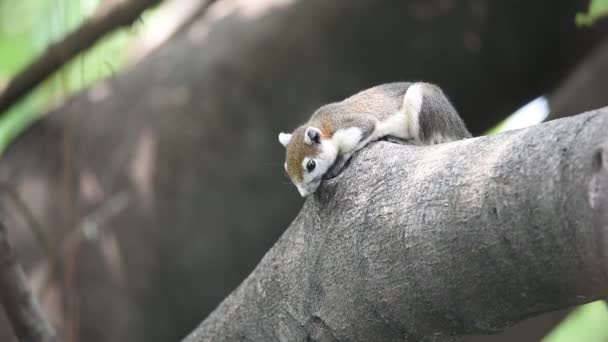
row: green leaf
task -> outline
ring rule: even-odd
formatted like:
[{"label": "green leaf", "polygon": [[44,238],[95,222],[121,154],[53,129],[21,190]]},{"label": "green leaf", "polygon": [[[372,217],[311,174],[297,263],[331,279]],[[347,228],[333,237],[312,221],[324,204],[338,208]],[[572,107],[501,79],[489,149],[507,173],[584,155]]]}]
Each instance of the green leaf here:
[{"label": "green leaf", "polygon": [[575,19],[577,26],[591,26],[596,20],[600,18],[608,15],[608,0],[590,0],[588,11],[585,13],[577,13]]},{"label": "green leaf", "polygon": [[541,341],[544,342],[570,342],[574,341],[599,342],[608,341],[608,307],[604,301],[597,301],[579,307],[571,313]]},{"label": "green leaf", "polygon": [[[15,75],[43,52],[50,43],[58,40],[78,27],[87,17],[91,16],[101,1],[97,0],[22,0],[18,1],[0,0],[0,90]],[[112,75],[123,68],[129,42],[137,33],[139,25],[134,27],[121,29],[108,35],[92,47],[75,58],[35,89],[27,96],[3,114],[0,120],[0,155],[15,137],[36,120],[52,105],[57,103],[62,99],[81,90],[95,81]],[[151,15],[149,10],[143,17]]]},{"label": "green leaf", "polygon": [[38,92],[34,92],[32,95],[28,96],[15,106],[10,109],[0,120],[0,154],[2,154],[11,141],[21,132],[37,119],[39,118],[38,110],[42,107],[45,101],[42,93]]}]

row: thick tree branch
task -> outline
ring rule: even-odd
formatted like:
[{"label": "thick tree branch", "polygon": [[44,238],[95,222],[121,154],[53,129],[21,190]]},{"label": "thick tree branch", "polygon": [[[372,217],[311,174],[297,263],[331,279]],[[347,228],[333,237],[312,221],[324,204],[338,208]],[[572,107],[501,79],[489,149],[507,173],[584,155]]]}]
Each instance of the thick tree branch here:
[{"label": "thick tree branch", "polygon": [[403,146],[382,142],[376,143],[360,152],[341,176],[324,183],[316,195],[308,199],[297,218],[251,274],[185,341],[241,340],[254,341],[414,341],[445,338],[472,333],[494,333],[530,316],[591,301],[608,295],[605,251],[608,247],[605,231],[607,218],[596,213],[606,202],[606,151],[597,147],[608,139],[608,107],[601,110],[516,131],[429,147]]},{"label": "thick tree branch", "polygon": [[68,35],[61,41],[51,44],[44,53],[11,80],[0,95],[0,113],[4,112],[35,87],[81,52],[90,47],[102,37],[119,27],[129,25],[139,17],[143,11],[157,4],[161,0],[130,0],[116,6],[102,16],[92,18],[85,22],[76,30]]},{"label": "thick tree branch", "polygon": [[594,223],[597,228],[602,240],[605,240],[606,231],[608,231],[608,149],[608,143],[605,143],[598,147],[594,154],[592,163],[593,175],[590,183],[589,190],[590,204],[594,209]]},{"label": "thick tree branch", "polygon": [[21,342],[56,342],[58,339],[54,330],[51,325],[43,314],[37,301],[28,287],[25,275],[8,240],[7,233],[4,224],[0,221],[0,296],[5,310],[11,322],[15,333]]}]

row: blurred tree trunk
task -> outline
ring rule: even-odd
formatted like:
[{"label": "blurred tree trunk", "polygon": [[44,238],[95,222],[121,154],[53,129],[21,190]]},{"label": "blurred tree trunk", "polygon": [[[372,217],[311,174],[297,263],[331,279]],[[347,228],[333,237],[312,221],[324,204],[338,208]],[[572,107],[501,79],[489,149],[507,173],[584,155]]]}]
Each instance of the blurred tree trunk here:
[{"label": "blurred tree trunk", "polygon": [[608,89],[608,39],[606,39],[588,56],[576,66],[575,70],[566,77],[549,97],[551,111],[549,119],[554,119],[569,116],[579,112],[602,107],[608,105],[608,98],[606,89]]},{"label": "blurred tree trunk", "polygon": [[[33,126],[8,149],[0,165],[0,178],[15,187],[58,242],[68,231],[84,227],[83,218],[124,191],[129,194],[129,208],[101,222],[100,235],[82,240],[67,258],[70,272],[62,272],[58,285],[77,299],[62,306],[77,307],[82,341],[165,341],[181,339],[247,275],[296,214],[302,202],[282,174],[283,150],[276,140],[278,131],[292,129],[319,105],[342,98],[371,85],[398,80],[428,80],[442,85],[474,133],[481,133],[528,100],[550,89],[597,40],[597,34],[573,27],[573,14],[586,6],[587,1],[447,1],[309,0],[274,6],[257,15],[237,10],[207,29],[202,22],[196,22],[135,67],[89,89]],[[40,256],[21,228],[22,245],[32,270]],[[3,208],[19,227],[19,216],[6,204]]]}]

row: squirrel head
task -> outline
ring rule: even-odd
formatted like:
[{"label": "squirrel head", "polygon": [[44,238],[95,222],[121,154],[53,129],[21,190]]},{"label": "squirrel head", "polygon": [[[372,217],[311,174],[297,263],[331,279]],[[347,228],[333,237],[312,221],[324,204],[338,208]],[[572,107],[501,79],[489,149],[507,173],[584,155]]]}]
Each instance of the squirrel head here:
[{"label": "squirrel head", "polygon": [[349,115],[354,113],[385,116],[389,116],[399,111],[403,104],[404,95],[411,83],[405,82],[398,82],[381,85],[367,89],[341,101],[328,104],[321,107],[315,111],[308,122],[291,133],[280,133],[278,138],[282,145],[286,147],[286,156],[285,169],[288,175],[304,197],[316,191],[323,178],[335,163],[338,156],[338,149],[344,149],[339,140],[335,138],[336,127],[346,127],[348,123],[340,122],[342,120],[348,120]]},{"label": "squirrel head", "polygon": [[334,163],[337,157],[337,149],[323,133],[321,129],[313,126],[301,126],[292,133],[279,133],[279,142],[286,148],[286,161],[284,166],[288,175],[297,188],[301,195],[305,197],[312,193],[317,189],[321,182],[323,177]]}]

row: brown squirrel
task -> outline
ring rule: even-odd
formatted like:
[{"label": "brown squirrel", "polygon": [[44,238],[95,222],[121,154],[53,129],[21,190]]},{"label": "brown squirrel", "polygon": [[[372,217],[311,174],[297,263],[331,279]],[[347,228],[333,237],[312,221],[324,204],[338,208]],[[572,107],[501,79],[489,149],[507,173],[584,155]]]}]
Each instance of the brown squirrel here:
[{"label": "brown squirrel", "polygon": [[323,178],[335,177],[353,154],[370,142],[383,138],[390,137],[405,140],[413,140],[416,144],[427,145],[443,143],[472,137],[455,109],[439,87],[433,84],[421,82],[412,83],[401,82],[380,85],[360,92],[340,102],[328,104],[315,111],[308,122],[298,128],[292,133],[279,133],[279,140],[286,149],[285,170],[303,197],[315,192]]}]

